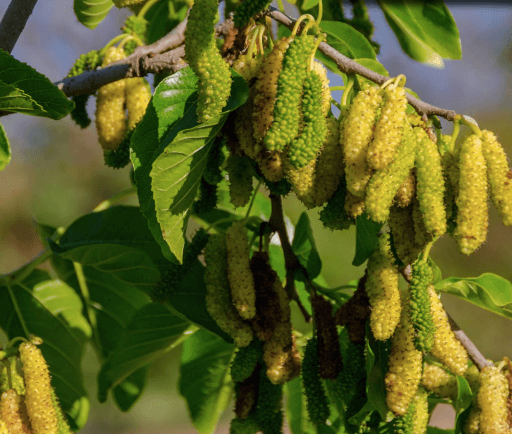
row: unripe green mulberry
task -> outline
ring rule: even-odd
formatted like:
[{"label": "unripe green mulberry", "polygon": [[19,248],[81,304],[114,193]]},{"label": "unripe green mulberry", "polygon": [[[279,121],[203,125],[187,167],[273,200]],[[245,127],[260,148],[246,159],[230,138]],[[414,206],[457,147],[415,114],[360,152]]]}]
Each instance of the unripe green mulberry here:
[{"label": "unripe green mulberry", "polygon": [[509,167],[505,153],[495,134],[487,130],[482,130],[482,140],[483,144],[482,148],[487,166],[487,175],[490,188],[490,193],[492,201],[499,213],[505,226],[512,226],[512,172]]},{"label": "unripe green mulberry", "polygon": [[186,59],[198,78],[198,90],[197,113],[198,122],[203,123],[220,114],[227,103],[231,87],[231,75],[228,64],[224,61],[216,45],[214,34],[215,30],[214,25],[217,19],[218,5],[217,0],[196,0],[189,13],[185,35],[185,41]]},{"label": "unripe green mulberry", "polygon": [[395,203],[398,207],[407,207],[412,201],[415,195],[416,188],[416,184],[414,174],[409,174],[411,175],[407,176],[400,186],[396,194],[394,199]]},{"label": "unripe green mulberry", "polygon": [[481,409],[478,405],[478,401],[474,400],[471,406],[469,414],[467,418],[464,423],[463,430],[463,434],[480,434],[480,428],[479,430],[480,422]]},{"label": "unripe green mulberry", "polygon": [[388,223],[393,239],[393,244],[398,258],[406,265],[415,261],[421,249],[415,244],[415,231],[412,213],[412,205],[405,208],[395,206],[391,208]]},{"label": "unripe green mulberry", "polygon": [[380,112],[380,116],[376,123],[374,132],[373,139],[368,148],[367,158],[367,162],[370,168],[377,170],[383,169],[391,163],[400,145],[403,133],[403,126],[406,115],[407,102],[406,93],[403,87],[397,86],[392,88],[387,87],[384,91],[384,100]]},{"label": "unripe green mulberry", "polygon": [[320,77],[315,71],[309,71],[306,76],[303,87],[302,110],[302,130],[299,136],[292,141],[288,150],[288,157],[291,163],[296,169],[300,169],[316,158],[326,138],[326,119],[323,113],[322,90],[322,82]]},{"label": "unripe green mulberry", "polygon": [[509,433],[511,428],[508,423],[507,401],[509,393],[508,383],[505,376],[492,364],[483,368],[480,374],[480,388],[478,394],[478,403],[481,410],[479,428],[480,434]]},{"label": "unripe green mulberry", "polygon": [[347,191],[345,197],[344,209],[346,213],[350,218],[355,219],[359,216],[363,214],[365,210],[365,202],[364,197],[362,198],[354,195],[349,191]]},{"label": "unripe green mulberry", "polygon": [[393,264],[393,259],[390,247],[389,234],[384,234],[379,237],[379,243],[378,247],[369,258],[367,267],[368,269],[368,276],[366,284],[366,290],[372,310],[370,317],[370,325],[375,339],[382,340],[390,339],[400,319],[401,308],[400,293],[398,286],[398,271]]},{"label": "unripe green mulberry", "polygon": [[269,0],[246,0],[238,6],[235,12],[234,19],[235,26],[240,28],[245,26],[248,22],[251,17],[267,9],[271,1]]},{"label": "unripe green mulberry", "polygon": [[126,79],[125,86],[126,104],[128,115],[128,129],[131,130],[135,128],[142,118],[151,99],[151,92],[149,84],[145,78],[141,77],[136,77],[132,78]]},{"label": "unripe green mulberry", "polygon": [[261,343],[258,339],[254,339],[248,346],[238,349],[231,365],[231,376],[234,382],[241,382],[250,377],[262,356],[263,352]]},{"label": "unripe green mulberry", "polygon": [[391,349],[388,364],[388,372],[385,377],[385,383],[387,392],[386,397],[386,402],[389,409],[398,415],[404,415],[417,392],[421,378],[422,368],[422,353],[415,348],[414,341],[414,330],[410,321],[408,312],[404,310],[398,327],[393,337]]},{"label": "unripe green mulberry", "polygon": [[414,164],[415,150],[418,142],[414,138],[409,125],[405,124],[403,137],[394,159],[388,166],[374,173],[371,178],[366,189],[366,210],[371,219],[377,222],[383,222],[388,219],[390,209],[394,198],[400,186],[409,175]]},{"label": "unripe green mulberry", "polygon": [[52,389],[49,369],[40,349],[35,345],[31,343],[22,343],[19,348],[20,358],[23,364],[23,368],[26,392],[25,395],[25,403],[34,433],[57,433],[58,427],[58,420],[57,415],[52,403],[51,389]]},{"label": "unripe green mulberry", "polygon": [[281,409],[283,392],[282,385],[278,384],[278,385],[271,383],[266,374],[264,369],[261,370],[258,394],[258,399],[256,409],[254,415],[256,421],[263,434],[282,434],[283,414]]},{"label": "unripe green mulberry", "polygon": [[337,189],[344,172],[343,153],[343,149],[339,142],[340,132],[339,122],[333,117],[327,117],[326,122],[327,132],[325,141],[322,149],[317,159],[315,167],[315,178],[313,195],[313,199],[316,206],[321,206],[331,197]]},{"label": "unripe green mulberry", "polygon": [[421,386],[409,406],[405,415],[397,417],[393,421],[396,434],[424,434],[427,432],[427,428],[429,416],[428,405],[428,393]]},{"label": "unripe green mulberry", "polygon": [[[284,55],[289,46],[290,42],[287,38],[282,38],[274,45],[273,49],[266,57],[257,75],[257,80],[253,87],[254,91],[253,131],[254,139],[258,142],[262,141],[273,122],[274,117],[273,115],[277,91],[279,77],[283,64]],[[272,181],[272,179],[266,178]]]},{"label": "unripe green mulberry", "polygon": [[329,406],[323,384],[319,375],[319,371],[317,351],[317,341],[315,337],[307,341],[302,366],[302,381],[307,401],[307,408],[310,421],[315,424],[324,424],[327,420],[330,413]]},{"label": "unripe green mulberry", "polygon": [[328,200],[326,205],[319,213],[320,218],[325,228],[341,230],[347,229],[351,226],[352,222],[347,214],[345,210],[346,186],[345,177],[342,177],[337,189],[334,193]]},{"label": "unripe green mulberry", "polygon": [[436,357],[452,372],[456,375],[462,375],[466,372],[469,359],[465,349],[456,337],[449,324],[448,317],[443,307],[440,299],[433,286],[428,289],[431,301],[431,310],[436,329],[434,344],[431,350],[431,354]]},{"label": "unripe green mulberry", "polygon": [[241,317],[245,319],[251,319],[256,315],[254,281],[250,266],[250,258],[247,232],[243,221],[236,221],[230,226],[226,232],[227,256],[227,266],[229,285],[231,289],[231,294],[234,305]]},{"label": "unripe green mulberry", "polygon": [[485,240],[487,235],[488,222],[487,181],[487,173],[486,162],[483,155],[482,148],[482,140],[473,134],[467,137],[464,141],[461,146],[459,158],[459,191],[456,201],[458,210],[457,219],[457,227],[454,234],[459,246],[461,252],[468,255],[478,248]]},{"label": "unripe green mulberry", "polygon": [[409,287],[409,298],[407,302],[409,312],[415,333],[415,337],[414,342],[417,350],[428,353],[433,345],[436,331],[432,316],[430,297],[428,293],[428,288],[431,284],[433,279],[433,274],[428,262],[421,260],[417,260],[412,267],[412,278]]},{"label": "unripe green mulberry", "polygon": [[51,390],[52,404],[55,410],[57,416],[58,424],[57,434],[73,434],[70,428],[65,415],[60,405],[59,401],[53,388]]},{"label": "unripe green mulberry", "polygon": [[414,197],[412,205],[412,216],[413,220],[415,237],[414,238],[416,246],[421,250],[427,244],[432,241],[432,235],[426,231],[423,215],[420,209],[419,201]]},{"label": "unripe green mulberry", "polygon": [[307,64],[304,60],[310,57],[313,50],[315,43],[314,37],[310,35],[302,35],[295,38],[290,44],[283,61],[283,67],[278,79],[277,92],[273,115],[274,120],[265,137],[264,142],[268,150],[272,151],[277,150],[282,150],[299,134],[300,114],[300,106],[302,98],[302,92],[307,73]]},{"label": "unripe green mulberry", "polygon": [[350,106],[344,122],[343,135],[340,139],[344,150],[345,162],[345,169],[347,181],[347,189],[353,194],[359,197],[364,196],[365,189],[371,175],[371,171],[367,164],[366,160],[368,147],[373,134],[373,127],[375,122],[377,110],[382,101],[382,96],[378,93],[378,89],[372,86],[365,86],[356,96]]},{"label": "unripe green mulberry", "polygon": [[[7,391],[2,393],[0,401],[0,419],[5,423],[6,433],[13,434],[32,434],[33,432],[27,414],[27,410],[24,401],[24,397],[19,395],[14,389],[10,389]],[[46,431],[33,431],[39,433],[48,432]],[[47,431],[52,432],[58,433],[55,431]]]},{"label": "unripe green mulberry", "polygon": [[229,434],[255,434],[259,431],[259,427],[257,423],[254,418],[250,417],[246,419],[243,419],[236,417],[231,421],[229,432]]},{"label": "unripe green mulberry", "polygon": [[120,8],[127,7],[129,6],[142,4],[146,2],[148,0],[113,0],[114,3],[116,7]]},{"label": "unripe green mulberry", "polygon": [[123,140],[115,150],[113,149],[104,150],[103,157],[104,155],[104,163],[105,165],[114,169],[118,169],[126,167],[130,161],[130,148],[131,138],[133,134],[133,130],[127,132]]},{"label": "unripe green mulberry", "polygon": [[421,212],[422,212],[426,231],[435,237],[439,237],[445,234],[447,229],[446,218],[446,214],[444,206],[444,194],[445,190],[441,158],[435,143],[430,140],[425,131],[419,128],[415,128],[414,133],[418,142],[416,150],[416,192]]},{"label": "unripe green mulberry", "polygon": [[208,311],[220,328],[231,336],[238,347],[243,347],[249,345],[253,337],[253,332],[249,324],[245,323],[239,315],[232,302],[227,274],[227,254],[226,237],[222,234],[211,235],[206,245],[204,254],[206,265],[206,269],[204,278],[207,290],[206,295],[206,303]]},{"label": "unripe green mulberry", "polygon": [[226,168],[229,179],[229,184],[230,202],[236,207],[242,207],[248,204],[253,192],[253,185],[252,168],[248,157],[241,157],[231,154],[228,158]]},{"label": "unripe green mulberry", "polygon": [[[125,137],[126,130],[125,107],[125,80],[119,80],[101,87],[97,92],[96,109],[96,126],[100,144],[104,150],[117,149]],[[102,65],[105,66],[111,63],[124,58],[125,54],[122,48],[110,47],[106,53]]]},{"label": "unripe green mulberry", "polygon": [[448,372],[444,369],[438,366],[427,363],[424,364],[422,379],[421,383],[424,388],[442,398],[456,399],[458,391],[456,377]]}]

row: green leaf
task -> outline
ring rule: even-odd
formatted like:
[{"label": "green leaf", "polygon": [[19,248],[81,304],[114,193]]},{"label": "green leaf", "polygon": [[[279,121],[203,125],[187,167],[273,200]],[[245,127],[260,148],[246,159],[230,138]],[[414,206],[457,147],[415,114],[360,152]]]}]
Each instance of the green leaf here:
[{"label": "green leaf", "polygon": [[390,347],[390,341],[376,341],[373,337],[372,333],[366,333],[370,336],[366,344],[367,356],[366,360],[367,366],[367,385],[366,387],[368,400],[379,413],[382,419],[385,420],[389,410],[386,403],[386,389],[384,379],[387,372]]},{"label": "green leaf", "polygon": [[292,434],[311,434],[315,433],[315,428],[310,422],[307,410],[305,397],[302,391],[302,386],[300,378],[296,378],[291,381],[286,383],[285,388],[285,392],[287,397],[286,406],[286,416],[290,430]]},{"label": "green leaf", "polygon": [[292,248],[299,260],[302,266],[306,269],[309,279],[313,279],[320,275],[322,265],[320,257],[317,250],[309,218],[306,212],[303,211],[295,228],[295,233],[292,244]]},{"label": "green leaf", "polygon": [[0,82],[0,109],[2,110],[15,112],[20,111],[27,111],[36,110],[43,111],[42,107],[20,89],[14,86],[1,81]]},{"label": "green leaf", "polygon": [[454,277],[445,279],[436,284],[435,287],[438,291],[451,294],[490,311],[507,318],[512,319],[512,283],[500,276],[490,273],[485,273],[480,276],[475,278],[458,278]]},{"label": "green leaf", "polygon": [[306,10],[308,10],[312,8],[318,4],[320,0],[305,0],[302,4],[302,5],[301,9],[305,11]]},{"label": "green leaf", "polygon": [[371,255],[378,245],[378,235],[382,225],[369,219],[366,213],[356,218],[356,252],[353,260],[352,265],[359,266],[363,264]]},{"label": "green leaf", "polygon": [[189,6],[187,2],[183,0],[166,0],[164,1],[160,1],[153,5],[146,13],[144,17],[149,22],[146,34],[147,40],[146,39],[147,44],[151,44],[162,38],[176,27],[186,16]]},{"label": "green leaf", "polygon": [[[200,151],[206,144],[199,139],[195,140],[187,138],[185,130],[176,144],[172,143],[180,131],[197,126],[196,109],[197,95],[195,91],[197,82],[197,78],[189,67],[184,69],[163,80],[157,88],[144,117],[132,136],[131,143],[132,152],[131,156],[135,172],[135,178],[138,189],[139,202],[143,213],[148,220],[149,227],[153,235],[160,245],[165,256],[170,260],[175,260],[169,244],[165,240],[157,216],[155,201],[153,195],[152,186],[158,187],[159,182],[172,182],[169,174],[156,169],[154,175],[162,179],[155,179],[151,174],[154,161],[166,150],[168,155],[161,158],[164,163],[179,156],[179,152],[197,146],[196,151]],[[224,112],[217,120],[218,124],[224,123],[228,112],[234,110],[244,103],[248,95],[248,88],[241,76],[232,70],[233,80],[230,98]],[[186,188],[195,183],[193,177],[203,174],[201,170],[197,170],[191,176],[179,181]],[[159,214],[166,224],[174,224],[180,217],[174,216],[168,217],[164,211],[160,210]],[[164,192],[159,192],[159,200],[164,202],[164,207],[172,204],[173,197],[167,197]],[[187,199],[187,203],[177,208],[188,208],[192,192],[179,191],[179,194]],[[191,163],[182,157],[181,169]],[[181,219],[188,219],[189,212],[180,213]],[[175,251],[181,251],[180,244],[178,240]],[[173,192],[178,193],[179,187],[174,186]],[[176,239],[183,234],[172,235]],[[213,129],[217,126],[209,126]]]},{"label": "green leaf", "polygon": [[129,411],[141,396],[147,384],[149,372],[149,364],[132,373],[113,389],[113,393],[115,401],[119,409],[124,412]]},{"label": "green leaf", "polygon": [[458,389],[457,398],[455,404],[456,420],[456,424],[461,413],[465,411],[471,405],[473,397],[471,389],[468,382],[465,378],[460,376],[456,376],[457,384],[457,391]]},{"label": "green leaf", "polygon": [[233,392],[233,385],[229,373],[229,368],[234,349],[234,345],[226,343],[220,337],[201,329],[184,343],[181,358],[179,385],[179,392],[186,400],[192,421],[197,431],[202,434],[209,434],[213,432],[221,413],[225,410],[231,399]]},{"label": "green leaf", "polygon": [[100,370],[98,378],[98,399],[101,403],[106,401],[109,390],[119,384],[131,374],[152,362],[157,358],[173,349],[191,334],[187,329],[191,323],[171,313],[168,308],[160,304],[152,303],[144,306],[136,313],[125,329],[117,347],[112,351]]},{"label": "green leaf", "polygon": [[0,122],[0,171],[4,169],[9,163],[11,159],[11,153],[10,144],[4,128]]},{"label": "green leaf", "polygon": [[[7,52],[0,49],[0,82],[3,84],[0,87],[0,97],[7,95],[2,95],[2,91],[12,91],[12,87],[16,89],[15,95],[17,101],[21,103],[22,95],[24,104],[22,104],[18,107],[15,106],[2,108],[9,111],[22,113],[27,115],[47,117],[56,120],[63,118],[74,108],[74,102],[68,99],[65,94],[46,77],[28,65],[17,60]],[[27,98],[31,99],[34,103],[28,104]],[[5,85],[12,86],[6,90]]]},{"label": "green leaf", "polygon": [[107,15],[110,10],[114,5],[112,0],[74,0],[74,11],[80,23],[90,29],[94,29]]},{"label": "green leaf", "polygon": [[428,262],[433,272],[433,284],[435,285],[441,281],[442,281],[442,274],[441,270],[437,264],[433,261],[431,257],[428,257]]},{"label": "green leaf", "polygon": [[[335,21],[321,21],[321,31],[327,34],[327,38],[326,42],[342,54],[352,59],[365,58],[376,60],[375,52],[369,42],[363,35],[348,24]],[[319,51],[317,51],[315,57],[320,60],[333,72],[339,74],[340,72],[333,60],[329,58]]]},{"label": "green leaf", "polygon": [[0,286],[0,326],[11,339],[18,336],[26,336],[24,332],[41,337],[44,342],[41,349],[50,369],[52,382],[64,410],[68,413],[77,429],[82,428],[87,420],[89,409],[89,401],[85,387],[81,367],[85,346],[91,335],[91,330],[87,321],[82,315],[82,302],[73,289],[60,280],[52,280],[45,271],[35,270],[20,283],[10,287]]},{"label": "green leaf", "polygon": [[437,68],[444,68],[443,58],[458,59],[462,57],[459,33],[455,22],[450,12],[442,0],[420,0],[413,2],[402,0],[380,0],[378,2],[388,23],[397,37],[400,44],[405,53],[413,59]]}]

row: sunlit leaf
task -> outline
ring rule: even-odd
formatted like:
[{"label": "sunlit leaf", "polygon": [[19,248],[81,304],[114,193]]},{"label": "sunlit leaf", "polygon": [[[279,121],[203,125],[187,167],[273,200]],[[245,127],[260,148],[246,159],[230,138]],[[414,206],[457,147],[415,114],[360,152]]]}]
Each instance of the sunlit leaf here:
[{"label": "sunlit leaf", "polygon": [[112,0],[74,0],[74,11],[77,18],[82,24],[90,29],[94,29],[107,15],[110,10],[114,5]]}]

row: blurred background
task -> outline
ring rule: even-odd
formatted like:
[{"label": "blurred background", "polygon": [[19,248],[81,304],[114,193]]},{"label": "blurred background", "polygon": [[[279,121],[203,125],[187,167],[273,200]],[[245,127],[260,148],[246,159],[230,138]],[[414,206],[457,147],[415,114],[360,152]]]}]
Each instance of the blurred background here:
[{"label": "blurred background", "polygon": [[[93,123],[87,130],[81,130],[68,117],[60,122],[14,114],[1,118],[11,143],[13,154],[12,162],[0,175],[0,273],[10,272],[32,258],[42,249],[33,221],[55,226],[67,225],[105,199],[130,186],[129,168],[115,171],[104,166],[102,153]],[[408,84],[424,101],[474,117],[481,127],[494,131],[512,157],[512,27],[512,3],[448,3],[459,28],[462,44],[463,60],[445,61],[445,68],[441,70],[422,65],[405,56],[378,7],[370,3],[369,12],[376,28],[374,39],[382,45],[378,59],[388,70],[391,76],[406,74]],[[71,0],[39,1],[12,54],[54,81],[62,80],[80,54],[102,47],[117,34],[128,13],[113,8],[108,17],[92,32],[77,22]],[[84,370],[91,401],[91,415],[82,433],[171,434],[195,432],[188,418],[186,407],[176,390],[179,349],[157,361],[152,368],[147,390],[129,413],[121,414],[111,401],[101,405],[96,400],[96,376],[99,366],[91,349],[84,359]],[[492,208],[488,242],[470,257],[461,256],[453,239],[447,238],[437,242],[431,254],[445,276],[469,277],[492,271],[512,281],[512,229],[503,226]],[[444,294],[443,301],[448,311],[488,358],[497,359],[512,355],[512,329],[510,321]],[[351,267],[355,244],[355,230],[336,233],[323,229],[315,209],[309,213],[323,265],[323,275],[332,287],[361,276],[364,267]],[[285,203],[287,215],[295,223],[304,207],[291,197]],[[434,425],[449,427],[450,411],[436,411]],[[219,423],[218,433],[227,433],[232,412],[228,410]],[[0,3],[0,17],[4,13],[9,1]],[[443,133],[451,133],[451,126],[445,121]],[[332,85],[342,84],[338,77],[331,76]],[[91,97],[89,108],[92,115],[95,101]],[[137,205],[136,198],[125,203]]]}]

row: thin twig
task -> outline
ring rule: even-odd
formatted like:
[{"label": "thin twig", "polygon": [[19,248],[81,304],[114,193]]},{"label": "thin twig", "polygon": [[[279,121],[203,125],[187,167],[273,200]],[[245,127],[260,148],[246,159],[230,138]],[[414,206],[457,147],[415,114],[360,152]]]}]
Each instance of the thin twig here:
[{"label": "thin twig", "polygon": [[[346,74],[357,74],[370,80],[380,85],[390,78],[382,75],[381,75],[361,65],[340,53],[335,49],[323,41],[319,46],[320,51],[335,62],[339,70]],[[451,121],[456,117],[456,111],[444,109],[426,103],[411,95],[407,94],[408,101],[415,109],[419,114],[436,115]],[[270,6],[268,14],[271,18],[292,30],[295,21],[275,8]]]},{"label": "thin twig", "polygon": [[11,0],[11,1],[0,23],[0,48],[9,53],[11,53],[30,16],[37,1],[38,0]]},{"label": "thin twig", "polygon": [[307,277],[307,273],[302,267],[291,246],[286,229],[282,204],[281,196],[270,194],[271,203],[272,209],[269,223],[274,231],[277,232],[280,239],[285,261],[286,275],[286,290],[289,297],[297,303],[307,323],[311,321],[311,317],[301,302],[294,283],[294,276],[293,274],[295,270],[302,270],[303,275]]}]

